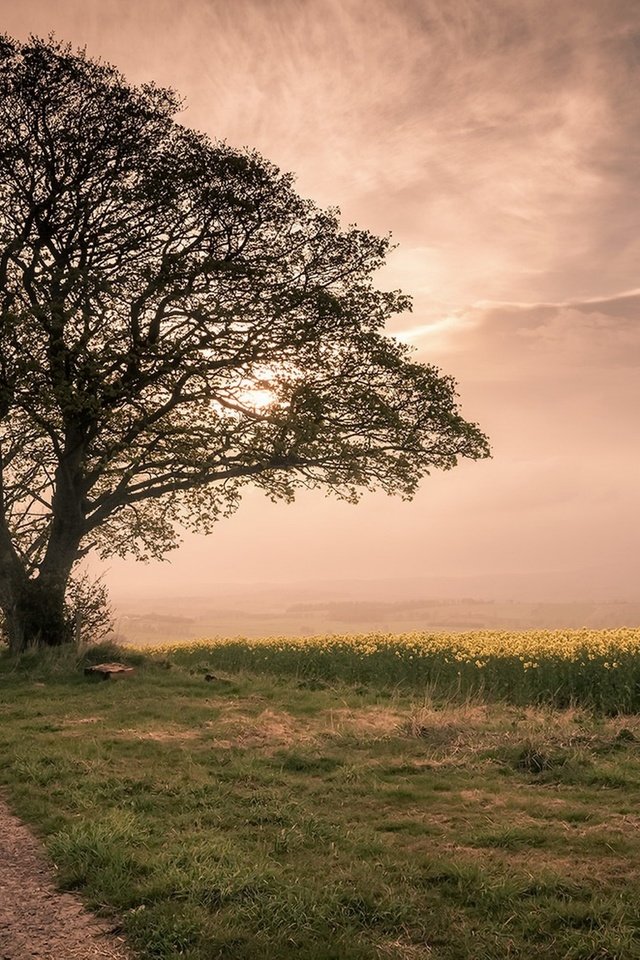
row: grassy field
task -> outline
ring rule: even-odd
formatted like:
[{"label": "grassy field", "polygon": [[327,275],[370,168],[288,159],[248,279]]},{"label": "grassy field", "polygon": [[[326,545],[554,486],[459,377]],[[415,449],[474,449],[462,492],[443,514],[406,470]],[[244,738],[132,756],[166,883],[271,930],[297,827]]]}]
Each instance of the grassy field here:
[{"label": "grassy field", "polygon": [[[307,662],[299,648],[286,671],[262,647],[262,662],[252,646],[238,659],[236,646],[218,645],[146,656],[128,652],[138,669],[129,679],[105,683],[83,676],[83,659],[55,656],[0,657],[0,779],[10,803],[44,838],[63,886],[78,889],[95,909],[115,915],[141,957],[155,960],[182,957],[192,960],[374,960],[497,960],[535,957],[548,960],[632,960],[640,957],[640,717],[590,709],[491,702],[486,680],[479,695],[459,684],[454,698],[406,665],[402,677],[368,670],[364,651],[357,654],[362,667],[334,665],[333,673]],[[601,667],[605,681],[617,668]]]}]

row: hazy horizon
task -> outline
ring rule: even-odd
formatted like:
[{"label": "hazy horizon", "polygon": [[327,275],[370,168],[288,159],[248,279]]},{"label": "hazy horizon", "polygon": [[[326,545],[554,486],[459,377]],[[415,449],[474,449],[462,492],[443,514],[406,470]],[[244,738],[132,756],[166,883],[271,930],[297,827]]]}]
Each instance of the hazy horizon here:
[{"label": "hazy horizon", "polygon": [[324,206],[338,204],[346,222],[393,235],[398,246],[377,282],[414,295],[414,311],[397,318],[389,332],[417,346],[416,359],[436,363],[458,380],[464,416],[480,423],[493,444],[493,459],[427,478],[411,504],[368,494],[357,508],[307,492],[293,506],[273,504],[251,489],[237,513],[208,538],[189,535],[170,563],[143,565],[117,559],[99,563],[115,596],[182,597],[228,582],[249,590],[260,584],[370,582],[373,596],[382,584],[443,581],[466,597],[475,582],[488,598],[640,601],[635,559],[640,543],[638,416],[640,409],[640,252],[638,160],[640,109],[636,81],[640,50],[640,5],[624,0],[572,0],[561,5],[547,0],[400,0],[327,0],[322,5],[306,0],[202,0],[125,2],[121,0],[24,0],[3,10],[2,30],[19,37],[50,32],[116,64],[130,80],[174,86],[187,100],[182,122],[239,146],[248,144],[297,177],[298,190]]},{"label": "hazy horizon", "polygon": [[[176,601],[215,604],[226,598],[249,599],[254,603],[270,597],[276,602],[295,602],[300,597],[321,602],[332,602],[346,599],[358,602],[400,603],[418,601],[456,602],[469,600],[482,603],[503,602],[522,604],[535,603],[552,604],[563,603],[579,605],[590,602],[597,603],[639,604],[640,600],[635,584],[627,591],[621,589],[616,593],[615,571],[600,589],[585,590],[582,585],[594,571],[587,570],[561,571],[538,571],[535,579],[523,574],[491,574],[487,575],[378,578],[321,578],[278,580],[213,580],[192,578],[190,582],[162,592],[158,589],[154,564],[136,566],[136,573],[142,570],[149,573],[143,578],[133,577],[118,582],[111,590],[112,599],[118,605],[129,607],[136,603],[165,606]],[[109,563],[100,565],[95,572],[109,579]]]}]

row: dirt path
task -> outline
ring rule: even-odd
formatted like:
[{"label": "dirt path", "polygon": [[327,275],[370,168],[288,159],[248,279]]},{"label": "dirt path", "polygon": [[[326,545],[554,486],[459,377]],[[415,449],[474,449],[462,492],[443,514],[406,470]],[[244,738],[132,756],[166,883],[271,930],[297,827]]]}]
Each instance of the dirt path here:
[{"label": "dirt path", "polygon": [[0,797],[0,960],[131,960],[122,940],[110,932],[109,925],[102,922],[89,913],[77,897],[68,893],[61,893],[55,889],[50,868],[45,862],[40,845],[27,828],[11,814]]}]

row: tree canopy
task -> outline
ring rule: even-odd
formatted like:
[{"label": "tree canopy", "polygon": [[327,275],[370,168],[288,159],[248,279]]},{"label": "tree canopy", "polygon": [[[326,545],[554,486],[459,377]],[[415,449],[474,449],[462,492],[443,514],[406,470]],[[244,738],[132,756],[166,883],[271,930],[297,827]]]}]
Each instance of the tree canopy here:
[{"label": "tree canopy", "polygon": [[352,501],[366,488],[410,497],[431,468],[451,469],[460,458],[488,456],[486,436],[458,412],[455,382],[430,365],[413,362],[409,348],[383,333],[388,318],[410,307],[406,295],[378,290],[372,280],[389,250],[389,240],[352,226],[342,229],[336,210],[323,210],[296,194],[292,179],[256,153],[217,142],[176,122],[182,103],[174,92],[151,84],[132,87],[116,69],[52,39],[23,42],[0,36],[0,600],[14,648],[28,642],[59,643],[66,637],[60,604],[72,565],[89,550],[158,557],[176,542],[176,529],[192,526],[204,530],[236,508],[243,485],[254,484],[272,498],[292,499],[298,487],[322,487]]}]

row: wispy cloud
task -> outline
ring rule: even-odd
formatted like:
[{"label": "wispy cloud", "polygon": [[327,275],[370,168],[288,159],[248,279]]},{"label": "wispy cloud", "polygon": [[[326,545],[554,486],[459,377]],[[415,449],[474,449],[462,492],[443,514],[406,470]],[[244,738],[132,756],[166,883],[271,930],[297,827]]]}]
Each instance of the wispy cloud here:
[{"label": "wispy cloud", "polygon": [[[484,378],[490,378],[506,368],[511,376],[517,375],[523,382],[538,381],[554,377],[566,382],[574,370],[589,367],[589,377],[595,368],[601,380],[610,376],[620,377],[620,368],[627,368],[634,383],[640,364],[640,292],[632,291],[613,298],[596,298],[555,303],[482,303],[461,311],[440,325],[436,323],[408,329],[407,333],[420,348],[444,358],[451,356],[467,357]],[[430,337],[429,342],[422,343],[423,336]],[[635,411],[628,412],[635,417]]]},{"label": "wispy cloud", "polygon": [[188,104],[185,120],[235,144],[256,146],[284,167],[298,172],[301,189],[324,203],[341,203],[347,217],[382,232],[392,229],[402,244],[396,259],[423,309],[432,301],[460,305],[486,298],[539,300],[614,294],[633,285],[640,251],[638,165],[640,8],[631,0],[357,0],[151,0],[97,2],[26,0],[3,16],[8,30],[54,29],[121,64],[131,77],[159,79],[185,92]]}]

